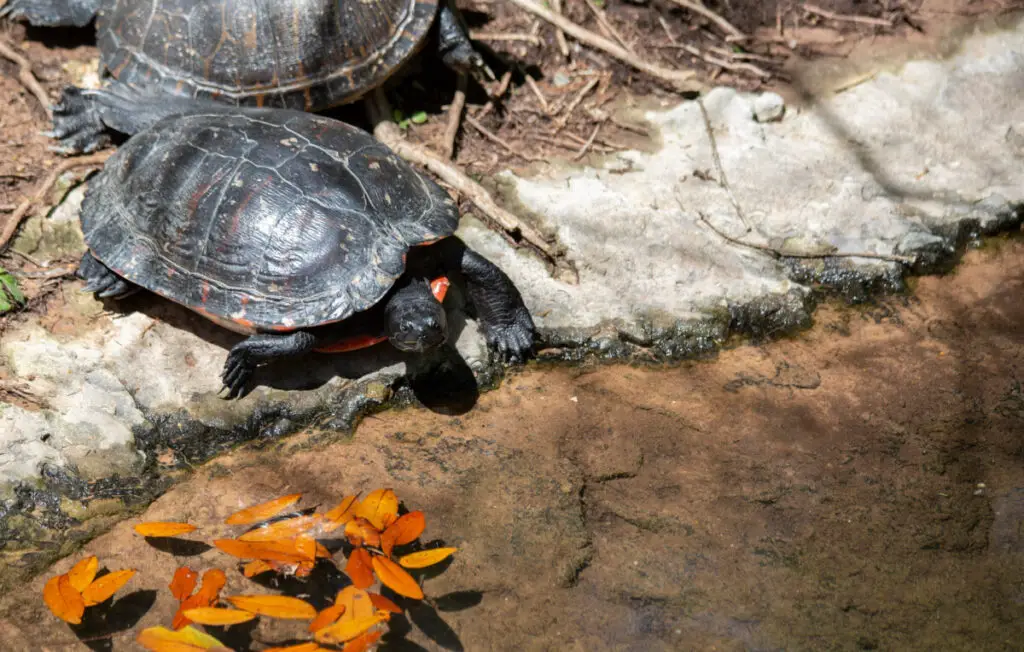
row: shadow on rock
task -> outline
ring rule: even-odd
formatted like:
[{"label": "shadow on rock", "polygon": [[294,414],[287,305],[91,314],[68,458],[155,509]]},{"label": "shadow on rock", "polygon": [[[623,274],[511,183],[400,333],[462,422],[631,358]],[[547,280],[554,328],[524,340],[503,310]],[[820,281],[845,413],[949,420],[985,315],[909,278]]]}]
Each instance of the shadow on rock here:
[{"label": "shadow on rock", "polygon": [[145,537],[146,543],[157,550],[178,557],[187,557],[198,556],[211,549],[211,546],[203,542],[172,538],[160,537]]},{"label": "shadow on rock", "polygon": [[472,590],[458,591],[446,594],[433,600],[435,608],[439,611],[446,612],[456,612],[477,606],[482,602],[483,596],[482,591]]},{"label": "shadow on rock", "polygon": [[259,620],[255,619],[250,621],[235,625],[229,626],[204,626],[204,629],[212,636],[220,641],[230,650],[250,650],[254,640],[254,635],[259,625]]},{"label": "shadow on rock", "polygon": [[284,595],[299,598],[311,604],[319,611],[333,604],[338,592],[352,583],[348,576],[341,572],[335,564],[329,560],[320,559],[308,577],[299,578],[270,571],[262,573],[249,579],[256,584],[280,592]]},{"label": "shadow on rock", "polygon": [[156,590],[141,590],[126,595],[115,601],[111,598],[104,602],[87,608],[80,624],[70,627],[82,643],[95,652],[108,652],[113,650],[112,635],[133,628],[152,607],[156,603],[157,594]]},{"label": "shadow on rock", "polygon": [[425,407],[435,412],[450,415],[463,415],[474,407],[479,397],[479,389],[474,373],[456,349],[449,345],[445,345],[437,356],[411,364],[409,370],[409,384],[417,400]]}]

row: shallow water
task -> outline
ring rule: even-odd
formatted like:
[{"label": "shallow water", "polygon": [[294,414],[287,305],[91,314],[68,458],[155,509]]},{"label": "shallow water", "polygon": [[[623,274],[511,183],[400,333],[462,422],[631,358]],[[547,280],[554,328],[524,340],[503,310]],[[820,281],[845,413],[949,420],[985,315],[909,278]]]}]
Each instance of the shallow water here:
[{"label": "shallow water", "polygon": [[[529,369],[482,396],[473,410],[456,418],[414,408],[368,417],[351,437],[315,431],[216,459],[154,503],[140,519],[192,521],[206,540],[229,534],[222,518],[243,506],[291,492],[305,492],[304,505],[332,506],[344,494],[392,485],[408,507],[427,513],[426,540],[439,539],[460,549],[449,567],[423,584],[428,596],[441,599],[393,620],[390,649],[729,650],[1020,650],[1024,635],[1024,379],[1024,242],[1005,240],[970,254],[955,274],[916,281],[915,294],[862,308],[822,307],[813,329],[788,340],[726,351],[715,360],[661,370],[616,366],[587,369]],[[124,650],[138,628],[167,622],[176,605],[165,587],[176,565],[230,567],[229,559],[216,550],[176,557],[155,549],[131,533],[132,520],[85,546],[111,568],[138,567],[131,608],[82,635]],[[71,630],[44,611],[41,578],[0,602],[0,635],[5,650],[86,649]],[[260,649],[296,633],[279,622],[265,621],[224,638],[238,649]],[[316,601],[337,591],[338,576],[291,587]],[[231,573],[227,593],[261,590],[237,573]],[[82,555],[74,555],[54,568],[61,573]]]}]

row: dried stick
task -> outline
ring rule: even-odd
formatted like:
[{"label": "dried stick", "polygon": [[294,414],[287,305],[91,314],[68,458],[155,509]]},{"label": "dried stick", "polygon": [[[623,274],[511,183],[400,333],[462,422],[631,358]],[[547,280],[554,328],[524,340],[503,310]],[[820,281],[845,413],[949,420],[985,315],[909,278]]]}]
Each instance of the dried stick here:
[{"label": "dried stick", "polygon": [[30,62],[24,57],[15,51],[13,47],[5,41],[0,40],[0,55],[15,63],[18,67],[18,78],[21,84],[34,95],[39,102],[48,119],[52,119],[52,115],[50,109],[51,102],[45,91],[36,78],[32,71]]},{"label": "dried stick", "polygon": [[[809,4],[803,4],[802,8],[809,13],[821,16],[828,19],[839,21],[851,22],[891,28],[893,24],[891,20],[876,18],[872,17],[844,14],[840,14]],[[681,0],[672,0],[677,2]]]},{"label": "dried stick", "polygon": [[573,161],[577,161],[583,158],[592,146],[601,128],[601,123],[599,122],[595,127],[589,138],[579,150],[572,158]]},{"label": "dried stick", "polygon": [[455,143],[458,133],[466,100],[467,78],[464,74],[457,75],[457,87],[448,114],[448,120],[444,136],[442,151],[447,159],[451,159],[454,155]]},{"label": "dried stick", "polygon": [[550,113],[550,108],[546,99],[531,75],[525,75],[526,83],[537,98],[541,106],[542,110],[546,113]]},{"label": "dried stick", "polygon": [[543,46],[543,41],[537,36],[525,33],[500,33],[480,32],[472,31],[469,36],[473,40],[490,41],[494,42],[505,41],[521,41],[528,42],[536,46]]},{"label": "dried stick", "polygon": [[605,35],[616,40],[621,46],[634,55],[634,51],[608,20],[605,14],[594,2],[594,0],[585,0],[585,2],[595,16],[598,23]]},{"label": "dried stick", "polygon": [[545,159],[532,156],[523,153],[503,139],[492,132],[485,127],[472,116],[466,115],[464,120],[482,134],[486,138],[494,142],[510,153],[518,157],[531,162],[537,162],[544,161]]},{"label": "dried stick", "polygon": [[720,59],[700,50],[694,46],[684,43],[677,44],[664,44],[656,46],[660,48],[677,49],[683,50],[696,57],[701,59],[707,63],[732,71],[748,71],[762,79],[767,79],[771,77],[771,73],[751,63],[743,62],[733,62]]},{"label": "dried stick", "polygon": [[497,225],[512,239],[522,241],[542,255],[555,270],[568,271],[578,283],[578,275],[572,262],[565,259],[559,249],[537,230],[497,204],[489,192],[459,169],[434,155],[425,148],[406,140],[392,118],[389,104],[381,89],[376,89],[368,99],[367,106],[375,137],[403,158],[426,168],[447,184],[467,197],[476,205],[487,220]]},{"label": "dried stick", "polygon": [[692,12],[703,16],[709,19],[735,39],[740,40],[747,40],[749,36],[734,26],[720,15],[704,6],[698,2],[694,2],[690,0],[670,0],[674,3]]},{"label": "dried stick", "polygon": [[[560,28],[556,27],[555,31],[556,41],[562,56],[567,60],[570,56],[570,51],[566,39],[564,31]],[[551,6],[555,14],[561,16],[562,12],[562,5],[561,0],[551,0]]]},{"label": "dried stick", "polygon": [[586,96],[600,81],[596,78],[592,78],[580,91],[574,98],[565,111],[562,117],[557,121],[556,132],[565,127],[575,110]]},{"label": "dried stick", "polygon": [[497,99],[504,95],[507,91],[512,78],[512,71],[510,70],[503,75],[495,92],[491,94],[488,101],[476,115],[477,119],[485,117],[494,108]]},{"label": "dried stick", "polygon": [[582,43],[602,51],[633,67],[667,83],[681,91],[692,91],[701,89],[701,85],[693,80],[697,73],[690,70],[683,71],[670,69],[651,64],[631,53],[612,41],[600,36],[545,8],[533,0],[507,0],[513,4],[555,25]]},{"label": "dried stick", "polygon": [[50,174],[41,182],[32,196],[22,202],[8,218],[0,235],[0,250],[4,249],[12,237],[20,223],[27,215],[32,206],[43,200],[48,192],[57,182],[61,175],[72,169],[89,166],[101,165],[113,152],[107,151],[85,156],[66,160],[52,170]]},{"label": "dried stick", "polygon": [[696,101],[700,109],[707,135],[709,139],[713,161],[717,172],[719,185],[725,190],[734,208],[742,222],[745,228],[745,233],[749,233],[752,229],[752,227],[735,196],[726,176],[724,168],[721,162],[718,149],[717,144],[706,108],[701,98],[697,98]]}]

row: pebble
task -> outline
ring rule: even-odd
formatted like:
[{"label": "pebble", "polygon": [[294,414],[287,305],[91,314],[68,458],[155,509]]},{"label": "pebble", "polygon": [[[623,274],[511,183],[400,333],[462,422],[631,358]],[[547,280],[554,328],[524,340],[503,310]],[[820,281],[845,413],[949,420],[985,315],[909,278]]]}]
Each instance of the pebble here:
[{"label": "pebble", "polygon": [[761,123],[772,122],[781,120],[785,112],[785,101],[778,93],[766,92],[757,97],[753,102],[754,116],[757,122]]}]

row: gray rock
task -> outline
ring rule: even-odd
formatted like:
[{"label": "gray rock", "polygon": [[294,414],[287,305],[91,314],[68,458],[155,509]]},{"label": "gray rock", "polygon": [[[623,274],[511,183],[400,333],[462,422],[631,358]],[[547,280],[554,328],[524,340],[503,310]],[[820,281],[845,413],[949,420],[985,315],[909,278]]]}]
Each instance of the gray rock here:
[{"label": "gray rock", "polygon": [[760,123],[774,122],[782,119],[785,112],[785,101],[778,93],[766,92],[758,96],[753,101],[753,110],[755,119]]}]

